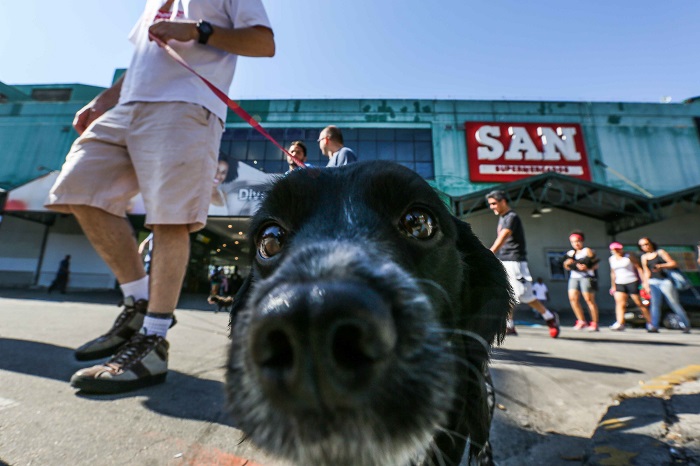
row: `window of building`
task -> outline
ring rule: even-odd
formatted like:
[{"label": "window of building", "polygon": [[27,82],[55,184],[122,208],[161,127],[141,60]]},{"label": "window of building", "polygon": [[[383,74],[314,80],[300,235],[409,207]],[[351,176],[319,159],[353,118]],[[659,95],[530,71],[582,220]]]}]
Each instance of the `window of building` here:
[{"label": "window of building", "polygon": [[72,93],[72,89],[68,88],[36,88],[32,90],[31,95],[32,99],[40,101],[69,101],[71,97]]},{"label": "window of building", "polygon": [[[390,160],[410,168],[426,179],[434,179],[434,171],[431,129],[355,128],[342,128],[344,145],[353,150],[361,160]],[[282,152],[255,129],[228,128],[222,136],[221,151],[233,158],[243,161],[267,173],[284,173],[289,168]],[[301,140],[306,144],[308,152],[308,162],[312,165],[319,167],[325,166],[328,160],[320,151],[317,140],[322,127],[314,128],[273,128],[268,130],[271,136],[287,149],[294,140]]]}]

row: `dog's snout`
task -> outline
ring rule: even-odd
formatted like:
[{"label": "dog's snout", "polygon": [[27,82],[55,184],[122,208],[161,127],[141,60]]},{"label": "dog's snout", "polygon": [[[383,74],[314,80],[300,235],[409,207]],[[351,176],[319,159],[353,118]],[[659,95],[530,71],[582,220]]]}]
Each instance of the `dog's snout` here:
[{"label": "dog's snout", "polygon": [[397,336],[390,305],[377,292],[358,285],[339,283],[316,283],[312,285],[286,285],[268,294],[252,321],[250,346],[253,365],[263,388],[272,400],[277,400],[285,406],[301,410],[355,405],[380,377],[394,354]]}]

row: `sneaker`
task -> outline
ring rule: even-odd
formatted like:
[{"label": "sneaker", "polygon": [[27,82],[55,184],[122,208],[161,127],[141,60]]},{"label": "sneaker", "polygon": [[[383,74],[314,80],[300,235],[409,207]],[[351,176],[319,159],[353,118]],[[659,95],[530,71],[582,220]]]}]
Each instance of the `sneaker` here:
[{"label": "sneaker", "polygon": [[599,331],[598,323],[596,322],[590,322],[590,323],[586,329],[587,331],[591,332],[595,332]]},{"label": "sneaker", "polygon": [[[75,358],[80,361],[84,361],[98,359],[111,356],[127,341],[136,333],[141,329],[148,306],[148,301],[142,299],[135,302],[133,297],[126,297],[118,306],[124,306],[123,311],[119,314],[110,330],[103,335],[84,344],[75,351]],[[170,328],[176,324],[176,320],[174,317]]]},{"label": "sneaker", "polygon": [[573,327],[574,330],[582,330],[588,326],[587,322],[581,320],[577,320],[575,325]]},{"label": "sneaker", "polygon": [[114,356],[105,364],[79,370],[70,379],[71,386],[87,393],[108,394],[119,393],[165,382],[167,374],[167,367],[169,343],[163,337],[156,335],[146,335],[136,332],[128,342],[124,344]]},{"label": "sneaker", "polygon": [[559,317],[557,312],[551,311],[554,317],[546,321],[546,323],[549,328],[549,333],[552,338],[556,338],[560,335],[560,330]]},{"label": "sneaker", "polygon": [[650,324],[646,324],[648,334],[649,333],[659,333],[659,332],[658,328]]},{"label": "sneaker", "polygon": [[617,331],[624,331],[625,329],[625,325],[620,323],[616,321],[615,323],[610,326],[609,327],[610,330]]},{"label": "sneaker", "polygon": [[517,336],[518,334],[514,326],[512,327],[507,327],[506,330],[506,335],[510,335]]}]

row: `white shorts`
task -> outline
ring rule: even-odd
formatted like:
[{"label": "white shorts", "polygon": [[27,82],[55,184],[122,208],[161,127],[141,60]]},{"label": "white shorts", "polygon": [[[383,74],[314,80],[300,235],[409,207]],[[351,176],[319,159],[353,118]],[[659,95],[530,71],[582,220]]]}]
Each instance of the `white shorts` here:
[{"label": "white shorts", "polygon": [[47,208],[62,212],[70,212],[69,205],[86,205],[98,208],[117,216],[124,216],[129,212],[131,199],[140,191],[145,205],[145,225],[188,225],[191,232],[198,230],[205,226],[213,186],[223,125],[219,118],[200,105],[183,102],[137,102],[115,107],[93,122],[73,144],[47,202]]},{"label": "white shorts", "polygon": [[508,275],[510,284],[514,291],[515,297],[518,303],[530,303],[536,299],[532,290],[533,281],[526,261],[519,262],[517,261],[501,261]]}]

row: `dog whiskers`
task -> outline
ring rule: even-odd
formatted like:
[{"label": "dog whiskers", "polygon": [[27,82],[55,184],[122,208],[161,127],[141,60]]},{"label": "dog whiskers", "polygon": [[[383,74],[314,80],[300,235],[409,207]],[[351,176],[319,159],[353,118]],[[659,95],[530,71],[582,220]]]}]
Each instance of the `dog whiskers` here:
[{"label": "dog whiskers", "polygon": [[433,280],[425,279],[416,279],[415,281],[419,284],[428,285],[428,288],[437,291],[439,296],[442,300],[446,306],[450,306],[453,304],[446,290],[438,283]]}]

